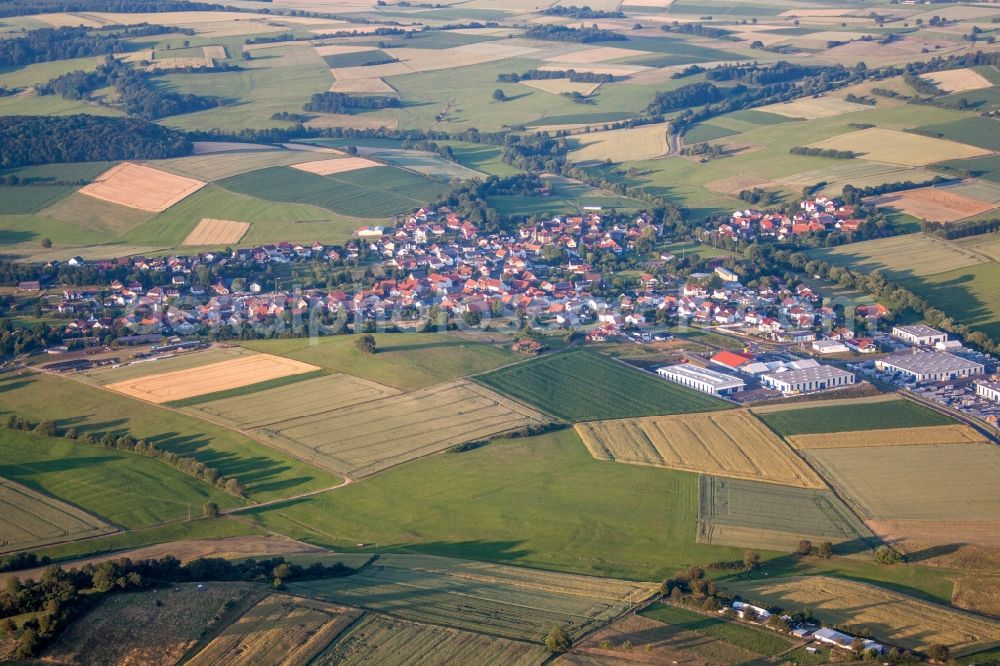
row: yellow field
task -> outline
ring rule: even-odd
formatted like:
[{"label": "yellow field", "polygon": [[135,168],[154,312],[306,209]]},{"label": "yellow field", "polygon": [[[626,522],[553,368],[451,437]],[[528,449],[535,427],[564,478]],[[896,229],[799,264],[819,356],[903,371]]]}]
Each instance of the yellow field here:
[{"label": "yellow field", "polygon": [[389,94],[396,93],[396,89],[387,83],[381,78],[366,78],[362,79],[338,80],[328,89],[332,92]]},{"label": "yellow field", "polygon": [[115,528],[87,512],[9,480],[0,478],[0,553],[7,553],[57,543],[87,538],[115,532]]},{"label": "yellow field", "polygon": [[279,594],[272,594],[257,603],[186,663],[195,666],[206,666],[217,664],[249,666],[264,663],[281,664],[285,666],[305,666],[340,633],[364,613],[360,610],[341,607],[318,601]]},{"label": "yellow field", "polygon": [[787,437],[788,442],[795,448],[801,450],[811,449],[929,445],[988,443],[988,439],[970,426],[955,424],[949,425],[832,433],[795,435]]},{"label": "yellow field", "polygon": [[327,56],[378,50],[377,47],[365,45],[337,44],[330,44],[326,45],[316,45],[314,47],[318,55],[323,56]]},{"label": "yellow field", "polygon": [[181,244],[185,246],[226,245],[238,243],[250,228],[250,223],[208,218],[203,218],[199,223],[188,235]]},{"label": "yellow field", "polygon": [[469,381],[458,380],[423,389],[285,421],[254,430],[259,439],[283,451],[324,468],[353,476],[366,476],[403,462],[442,451],[456,445],[492,437],[515,429],[545,424],[546,418],[536,411]]},{"label": "yellow field", "polygon": [[320,370],[316,366],[268,354],[254,354],[238,358],[178,371],[148,375],[106,385],[107,389],[158,404],[246,386],[278,378]]},{"label": "yellow field", "polygon": [[770,112],[792,118],[803,118],[809,120],[829,117],[868,110],[872,108],[864,105],[852,103],[835,97],[822,97],[818,98],[802,98],[789,102],[760,107],[760,111]]},{"label": "yellow field", "polygon": [[874,637],[910,649],[925,650],[935,643],[949,645],[953,656],[980,650],[1000,641],[1000,622],[976,616],[868,584],[822,576],[808,576],[777,579],[726,582],[725,588],[755,602],[778,606],[790,611],[811,608],[817,618],[825,623],[864,625],[870,629]]},{"label": "yellow field", "polygon": [[890,207],[924,220],[942,222],[951,222],[982,214],[997,207],[993,202],[983,201],[959,194],[950,188],[926,187],[887,194],[871,199],[871,202],[880,207]]},{"label": "yellow field", "polygon": [[153,212],[162,212],[206,185],[206,182],[172,174],[150,167],[124,161],[100,175],[95,181],[80,189],[80,193],[97,199],[137,209]]},{"label": "yellow field", "polygon": [[205,58],[212,59],[225,59],[228,57],[226,47],[222,45],[212,45],[203,47],[203,53]]},{"label": "yellow field", "polygon": [[570,81],[567,77],[567,79],[561,79],[523,80],[520,84],[539,90],[553,94],[560,95],[558,94],[577,92],[583,95],[590,95],[599,88],[601,84],[597,83],[577,82]]},{"label": "yellow field", "polygon": [[782,441],[746,410],[661,417],[650,417],[579,423],[575,427],[591,454],[597,459],[670,468],[733,478],[762,481],[807,488],[827,489],[822,480]]},{"label": "yellow field", "polygon": [[960,143],[906,132],[876,128],[871,128],[836,136],[810,145],[817,148],[857,152],[867,160],[912,166],[920,166],[942,161],[975,157],[991,154],[990,151]]},{"label": "yellow field", "polygon": [[380,163],[360,157],[345,157],[343,158],[330,159],[315,161],[309,161],[291,165],[295,169],[319,175],[329,175],[357,170],[377,166],[382,166]]},{"label": "yellow field", "polygon": [[929,80],[946,92],[961,92],[992,87],[990,81],[974,70],[966,68],[965,69],[949,70],[922,75],[925,80]]},{"label": "yellow field", "polygon": [[602,63],[613,60],[634,56],[648,55],[647,52],[637,50],[614,47],[593,47],[573,52],[554,55],[544,59],[547,61],[555,61],[567,63],[586,64]]},{"label": "yellow field", "polygon": [[662,123],[632,128],[598,132],[580,136],[579,141],[582,147],[569,153],[569,158],[574,162],[602,161],[609,159],[615,162],[650,159],[666,155],[669,150],[667,138],[669,123]]}]

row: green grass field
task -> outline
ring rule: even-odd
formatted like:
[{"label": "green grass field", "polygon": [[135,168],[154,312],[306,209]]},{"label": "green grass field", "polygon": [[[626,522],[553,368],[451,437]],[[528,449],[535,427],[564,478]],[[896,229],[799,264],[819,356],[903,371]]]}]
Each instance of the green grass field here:
[{"label": "green grass field", "polygon": [[1000,338],[1000,263],[990,262],[919,278],[902,280],[904,285],[936,307],[947,313],[957,322],[982,331],[995,340]]},{"label": "green grass field", "polygon": [[522,357],[487,342],[468,339],[452,334],[375,334],[378,352],[374,355],[362,354],[356,347],[356,338],[349,336],[320,337],[315,343],[308,339],[253,341],[241,343],[249,349],[288,357],[334,371],[346,373],[402,389],[416,389],[475,373],[483,372],[515,361]]},{"label": "green grass field", "polygon": [[576,421],[687,413],[723,409],[729,406],[722,401],[677,385],[603,356],[588,352],[574,351],[547,356],[476,377],[483,384],[565,420]]},{"label": "green grass field", "polygon": [[3,383],[4,410],[20,415],[34,422],[45,419],[54,419],[60,428],[75,427],[78,431],[95,434],[128,430],[138,438],[145,438],[161,448],[186,456],[191,456],[217,469],[224,475],[240,478],[250,498],[260,502],[336,485],[340,479],[269,449],[244,435],[171,410],[151,405],[72,380],[46,375],[34,375],[29,377],[13,377]]},{"label": "green grass field", "polygon": [[201,515],[203,503],[213,501],[223,508],[237,507],[242,503],[236,498],[154,459],[92,445],[4,430],[0,434],[0,476],[17,481],[35,490],[52,495],[84,509],[112,523],[128,528],[147,526],[163,522]]},{"label": "green grass field", "polygon": [[287,167],[274,167],[228,178],[217,183],[229,191],[278,202],[290,202],[318,206],[342,215],[361,217],[386,217],[429,205],[447,189],[447,183],[392,167],[374,167],[328,176],[320,176]]},{"label": "green grass field", "polygon": [[942,138],[968,144],[995,151],[1000,149],[1000,135],[997,130],[1000,129],[1000,124],[992,119],[979,116],[969,116],[969,117],[945,123],[928,125],[918,128],[920,130]]},{"label": "green grass field", "polygon": [[791,643],[773,632],[711,617],[675,606],[669,606],[661,603],[652,605],[641,611],[640,615],[684,630],[693,631],[711,638],[745,649],[762,656],[770,656],[783,652],[791,647]]},{"label": "green grass field", "polygon": [[950,424],[954,422],[951,418],[907,400],[879,403],[817,407],[776,412],[758,415],[778,435],[788,436],[801,434],[843,432],[879,429],[927,426]]}]

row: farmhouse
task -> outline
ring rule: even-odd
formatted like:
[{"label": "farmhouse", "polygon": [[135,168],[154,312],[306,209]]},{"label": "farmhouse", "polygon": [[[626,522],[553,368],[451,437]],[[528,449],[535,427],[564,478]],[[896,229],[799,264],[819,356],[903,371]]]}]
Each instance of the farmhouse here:
[{"label": "farmhouse", "polygon": [[905,352],[890,355],[875,361],[876,368],[881,371],[901,373],[908,376],[914,381],[919,383],[948,380],[982,374],[984,370],[983,364],[961,358],[946,352],[934,351],[919,352]]},{"label": "farmhouse", "polygon": [[[823,628],[818,630],[813,634],[813,638],[819,642],[849,650],[853,649],[853,645],[856,638],[850,635],[835,630],[830,628]],[[884,653],[884,646],[869,639],[862,639],[862,649],[865,651],[874,650],[879,654]]]},{"label": "farmhouse", "polygon": [[784,394],[806,393],[855,384],[854,374],[832,366],[824,365],[813,367],[762,374],[761,383],[770,388],[780,391]]},{"label": "farmhouse", "polygon": [[760,622],[764,622],[769,618],[771,614],[767,609],[740,601],[734,601],[732,607],[736,614],[741,619],[753,619]]},{"label": "farmhouse", "polygon": [[989,400],[1000,403],[1000,381],[983,381],[977,383],[977,394]]},{"label": "farmhouse", "polygon": [[940,342],[944,342],[948,340],[948,335],[945,333],[921,324],[914,325],[894,326],[892,332],[892,336],[896,338],[917,346],[933,346]]},{"label": "farmhouse", "polygon": [[731,395],[745,388],[745,382],[741,379],[712,370],[686,364],[658,368],[657,374],[671,381],[711,395]]}]

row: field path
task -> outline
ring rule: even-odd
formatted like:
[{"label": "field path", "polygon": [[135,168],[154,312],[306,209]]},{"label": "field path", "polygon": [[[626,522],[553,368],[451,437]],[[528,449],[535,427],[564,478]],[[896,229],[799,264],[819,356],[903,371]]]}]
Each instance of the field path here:
[{"label": "field path", "polygon": [[345,487],[354,481],[349,477],[340,473],[344,480],[340,484],[326,488],[318,489],[297,495],[249,505],[227,510],[220,512],[220,515],[232,515],[256,509],[268,507],[298,500],[333,491]]}]

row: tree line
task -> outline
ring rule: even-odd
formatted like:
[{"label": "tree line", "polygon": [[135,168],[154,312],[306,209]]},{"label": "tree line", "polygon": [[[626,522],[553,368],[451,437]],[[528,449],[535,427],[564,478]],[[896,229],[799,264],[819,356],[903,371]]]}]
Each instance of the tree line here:
[{"label": "tree line", "polygon": [[676,24],[665,24],[661,26],[661,31],[720,39],[724,39],[730,41],[742,41],[731,33],[731,31],[715,27],[707,26],[700,23],[688,23],[682,24],[674,22]]},{"label": "tree line", "polygon": [[155,13],[185,11],[244,11],[241,9],[212,3],[182,0],[33,0],[29,3],[22,0],[0,0],[0,18],[48,13],[69,12]]},{"label": "tree line", "polygon": [[524,38],[580,43],[585,43],[609,41],[626,41],[626,37],[619,33],[594,27],[577,28],[566,26],[541,24],[529,28],[524,34]]},{"label": "tree line", "polygon": [[539,13],[544,15],[566,17],[576,19],[594,19],[625,18],[625,14],[620,11],[595,10],[588,6],[579,7],[574,5],[570,6],[557,6],[542,9]]},{"label": "tree line", "polygon": [[502,73],[497,76],[497,81],[507,83],[517,83],[523,80],[544,80],[568,78],[572,82],[601,83],[610,83],[616,80],[613,75],[594,72],[579,72],[573,69],[565,70],[544,70],[532,69],[522,73]]},{"label": "tree line", "polygon": [[990,233],[1000,230],[1000,218],[991,218],[993,219],[942,223],[925,220],[921,222],[921,231],[928,234],[947,240],[952,240],[965,237]]},{"label": "tree line", "polygon": [[141,24],[134,26],[116,26],[97,29],[81,27],[44,28],[30,31],[22,36],[0,40],[0,67],[17,67],[35,63],[77,58],[108,55],[133,50],[136,46],[128,40],[137,37],[144,37],[179,32],[193,35],[193,31],[175,27]]},{"label": "tree line", "polygon": [[861,203],[862,199],[867,197],[937,185],[943,183],[950,182],[954,179],[941,176],[936,176],[925,181],[915,182],[908,180],[882,184],[874,186],[857,187],[848,183],[842,188],[841,199],[847,204],[856,204]]},{"label": "tree line", "polygon": [[822,157],[836,159],[853,159],[857,157],[862,153],[846,150],[824,149],[816,147],[800,146],[793,146],[789,151],[791,154]]},{"label": "tree line", "polygon": [[344,114],[352,114],[357,112],[390,108],[399,108],[403,105],[397,97],[379,96],[357,96],[334,92],[325,92],[312,95],[311,99],[303,107],[303,111]]}]

